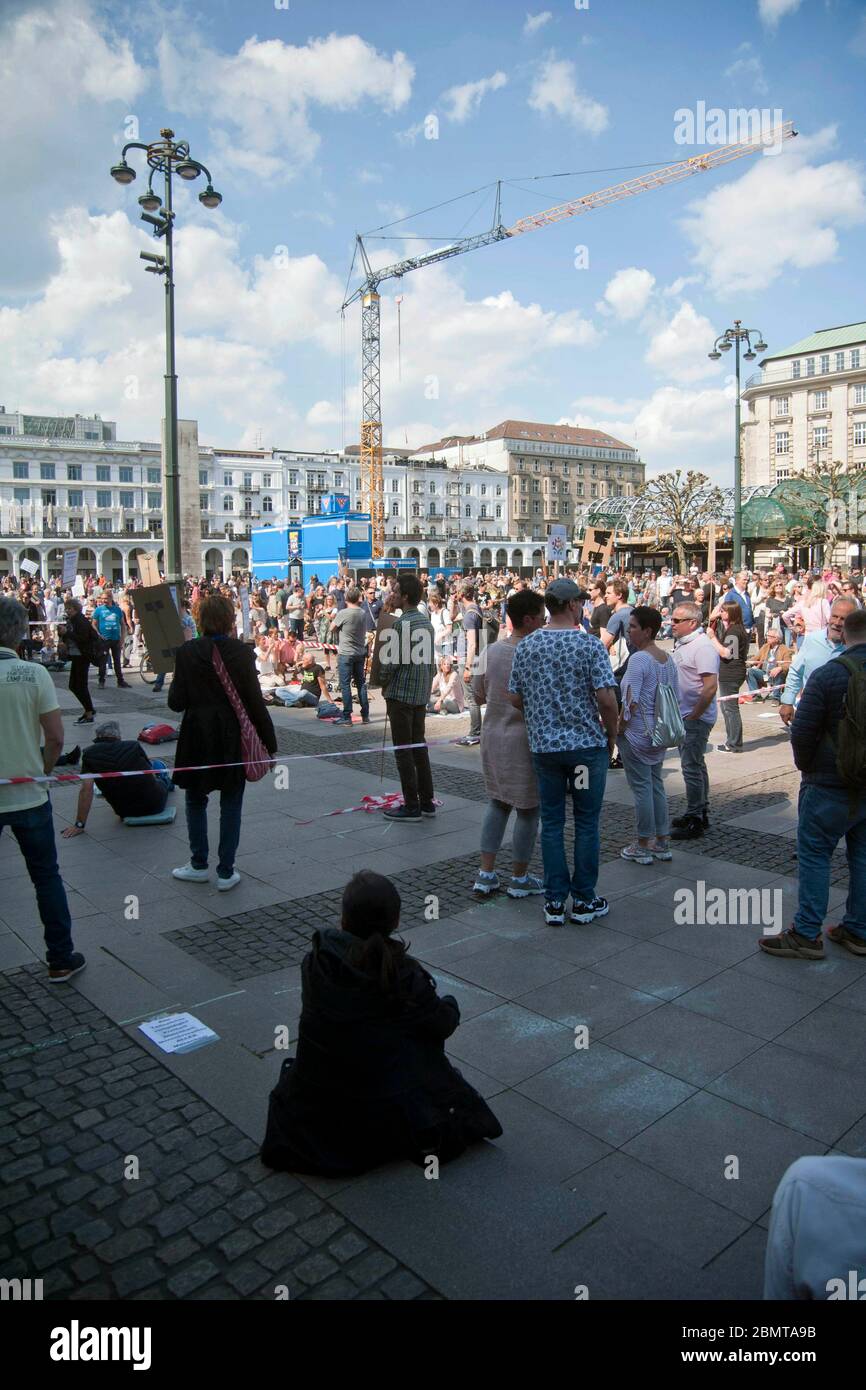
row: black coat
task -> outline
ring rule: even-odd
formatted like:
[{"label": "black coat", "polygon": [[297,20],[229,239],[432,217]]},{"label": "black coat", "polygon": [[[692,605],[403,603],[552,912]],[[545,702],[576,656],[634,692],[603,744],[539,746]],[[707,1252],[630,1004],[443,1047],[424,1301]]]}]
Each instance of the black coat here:
[{"label": "black coat", "polygon": [[[167,702],[171,709],[183,713],[176,750],[176,767],[239,762],[241,755],[240,725],[213,666],[214,637],[205,636],[186,642],[176,652],[175,668]],[[252,649],[237,639],[228,637],[216,641],[227,671],[250,718],[269,753],[276,753],[276,735],[259,686]],[[236,790],[246,781],[243,765],[201,772],[177,773],[172,776],[177,785],[206,793],[216,790]]]},{"label": "black coat", "polygon": [[[851,674],[836,655],[811,674],[806,683],[791,726],[791,741],[794,760],[804,783],[842,791],[849,786],[838,773],[835,741]],[[843,655],[866,668],[866,644],[857,644],[845,649]]]},{"label": "black coat", "polygon": [[473,1141],[500,1137],[502,1130],[493,1112],[445,1056],[444,1043],[459,1024],[459,1008],[452,996],[438,997],[432,979],[418,962],[407,956],[403,959],[398,991],[386,995],[376,981],[353,967],[345,957],[355,938],[342,931],[328,929],[316,933],[302,968],[302,1012],[296,1058],[287,1058],[270,1099],[267,1132],[260,1156],[268,1167],[327,1176],[357,1175],[392,1159],[407,1158],[422,1165],[431,1154],[443,1162],[461,1153]]}]

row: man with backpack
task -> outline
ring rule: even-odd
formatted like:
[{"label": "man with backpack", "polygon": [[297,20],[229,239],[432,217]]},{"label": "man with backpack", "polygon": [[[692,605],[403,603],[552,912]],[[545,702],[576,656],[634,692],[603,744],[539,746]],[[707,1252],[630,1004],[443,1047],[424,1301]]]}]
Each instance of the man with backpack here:
[{"label": "man with backpack", "polygon": [[866,957],[866,610],[855,609],[846,616],[843,627],[844,650],[811,674],[796,711],[791,728],[793,757],[802,777],[798,809],[797,847],[799,871],[798,907],[792,927],[777,936],[760,938],[759,945],[767,954],[809,960],[824,959],[822,928],[828,905],[831,858],[841,837],[845,837],[849,878],[848,896],[841,923],[828,929],[828,938],[858,956]]},{"label": "man with backpack", "polygon": [[462,746],[474,746],[480,744],[481,728],[481,708],[475,698],[472,685],[473,678],[477,673],[477,659],[485,644],[485,630],[481,612],[475,598],[475,590],[473,584],[464,584],[458,604],[459,614],[459,627],[456,615],[454,624],[457,634],[457,656],[458,670],[462,680],[465,706],[470,713],[470,728],[468,734],[456,742]]}]

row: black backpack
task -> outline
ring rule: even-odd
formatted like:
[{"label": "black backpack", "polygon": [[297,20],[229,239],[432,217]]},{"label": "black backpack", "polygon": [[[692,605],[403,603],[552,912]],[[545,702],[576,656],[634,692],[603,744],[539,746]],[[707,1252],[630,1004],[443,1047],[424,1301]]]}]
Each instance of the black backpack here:
[{"label": "black backpack", "polygon": [[835,659],[847,668],[849,679],[843,702],[841,715],[833,739],[836,752],[836,764],[838,775],[848,788],[853,811],[860,797],[866,794],[866,662],[858,662],[845,655],[839,655]]}]

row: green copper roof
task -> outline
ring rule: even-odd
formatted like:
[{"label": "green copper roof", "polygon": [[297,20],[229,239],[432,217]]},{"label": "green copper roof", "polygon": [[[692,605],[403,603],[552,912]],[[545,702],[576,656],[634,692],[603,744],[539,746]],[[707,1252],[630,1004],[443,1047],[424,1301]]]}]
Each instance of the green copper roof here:
[{"label": "green copper roof", "polygon": [[782,358],[813,353],[826,352],[850,346],[866,343],[866,321],[854,324],[819,330],[781,351],[763,358],[761,364]]}]

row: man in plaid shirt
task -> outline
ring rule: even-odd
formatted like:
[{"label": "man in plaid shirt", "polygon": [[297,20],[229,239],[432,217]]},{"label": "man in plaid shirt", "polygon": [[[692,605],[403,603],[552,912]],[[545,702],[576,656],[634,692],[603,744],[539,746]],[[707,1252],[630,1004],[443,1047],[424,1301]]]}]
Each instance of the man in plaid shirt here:
[{"label": "man in plaid shirt", "polygon": [[[424,744],[426,709],[435,672],[434,631],[429,618],[417,610],[423,591],[419,580],[414,573],[401,573],[398,582],[402,612],[391,629],[385,633],[379,661],[381,678],[394,745]],[[423,817],[435,817],[433,780],[427,748],[422,746],[396,752],[395,756],[400,777],[404,805],[384,812],[389,819],[420,824]]]}]

